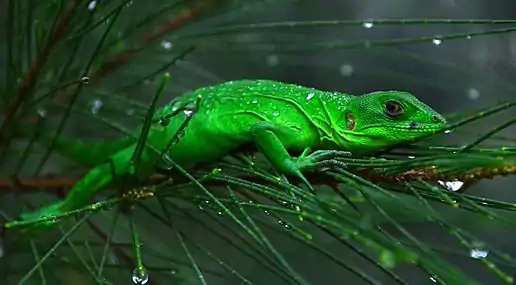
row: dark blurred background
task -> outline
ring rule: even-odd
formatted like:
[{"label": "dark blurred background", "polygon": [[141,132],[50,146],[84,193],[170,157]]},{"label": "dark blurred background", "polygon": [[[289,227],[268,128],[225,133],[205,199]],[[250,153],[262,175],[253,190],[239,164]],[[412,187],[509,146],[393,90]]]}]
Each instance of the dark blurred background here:
[{"label": "dark blurred background", "polygon": [[[170,68],[171,78],[167,91],[159,103],[164,104],[174,97],[194,88],[229,80],[265,78],[299,84],[325,90],[334,90],[358,95],[374,91],[396,89],[412,92],[422,100],[444,114],[476,112],[504,101],[516,99],[516,34],[508,32],[467,37],[468,34],[515,27],[511,25],[406,24],[378,25],[365,22],[360,25],[307,26],[260,29],[250,27],[241,32],[189,38],[184,36],[201,31],[210,31],[224,25],[244,25],[268,22],[338,20],[393,19],[513,19],[516,15],[516,2],[509,0],[484,1],[478,0],[345,0],[341,1],[320,0],[316,1],[264,1],[243,4],[241,8],[196,23],[161,38],[143,55],[135,57],[133,62],[91,87],[86,86],[78,103],[96,115],[108,115],[110,109],[120,109],[116,102],[105,100],[104,94],[116,91],[133,80],[135,75],[148,73],[192,43],[198,48]],[[275,235],[274,244],[303,276],[313,284],[322,285],[365,284],[363,280],[349,275],[338,265],[321,257],[304,245]],[[226,246],[222,240],[205,238],[209,235],[200,225],[189,225],[189,221],[179,221],[194,240],[202,240],[203,245],[215,251],[219,258],[239,264],[239,271],[255,284],[284,285],[284,281],[256,266],[256,262],[243,256],[234,249]],[[449,207],[442,207],[442,214],[469,230],[480,239],[488,241],[502,252],[516,256],[516,248],[513,243],[516,232],[513,228],[486,227],[486,220],[473,215],[459,218],[458,211]],[[515,116],[516,112],[510,109],[503,113],[471,124],[454,133],[437,139],[435,143],[449,145],[462,145],[471,141],[476,135],[489,131],[504,121]],[[516,203],[514,177],[503,177],[479,182],[468,189],[468,194]],[[143,244],[158,252],[175,253],[166,244],[171,238],[172,233],[142,214],[139,221]],[[437,247],[445,247],[458,243],[448,233],[434,224],[419,222],[406,225],[416,237]],[[505,284],[484,264],[473,259],[449,257],[467,274],[488,285]],[[161,79],[157,76],[130,90],[118,92],[122,96],[144,103],[149,103]],[[163,1],[135,1],[121,17],[121,27],[143,16]],[[83,137],[110,137],[109,131],[101,132],[79,116],[68,124],[67,131]],[[398,270],[408,283],[417,285],[436,284],[428,276],[413,268],[404,265]],[[348,254],[334,238],[313,233],[316,242],[340,256]],[[377,46],[373,43],[429,37],[420,43]],[[68,162],[56,158],[45,167],[44,173],[56,173]],[[15,216],[20,207],[10,205],[14,197],[4,197],[1,208]],[[349,262],[360,266],[366,272],[375,266],[351,256]],[[56,274],[63,274],[62,280],[82,278],[74,273],[56,270]],[[515,127],[510,127],[499,134],[514,138]],[[130,237],[126,229],[121,229],[120,240],[130,242]],[[112,284],[131,284],[129,276],[123,278]],[[492,143],[496,146],[514,146],[514,141]],[[237,284],[236,282],[216,280],[207,284]],[[104,216],[94,220],[100,224],[108,225],[108,219]],[[377,278],[385,284],[395,284],[392,280],[381,276]],[[512,267],[503,269],[508,275],[516,275],[516,270]],[[465,35],[456,39],[441,39],[452,34]],[[85,278],[83,282],[75,281],[66,284],[93,284]],[[121,114],[132,114],[131,107],[126,107]],[[9,175],[9,166],[5,166],[4,174]],[[7,65],[5,61],[0,63],[4,70]],[[19,262],[15,256],[9,263]],[[358,42],[353,48],[345,45]],[[5,7],[5,0],[0,6]]]}]

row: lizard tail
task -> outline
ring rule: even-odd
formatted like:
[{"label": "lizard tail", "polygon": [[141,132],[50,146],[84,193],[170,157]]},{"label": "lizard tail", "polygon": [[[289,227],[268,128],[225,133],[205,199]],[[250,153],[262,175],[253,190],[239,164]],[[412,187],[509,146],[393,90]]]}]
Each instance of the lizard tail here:
[{"label": "lizard tail", "polygon": [[[135,142],[136,140],[130,137],[111,141],[87,142],[61,135],[54,141],[53,149],[60,154],[82,165],[91,167],[104,162],[111,156]],[[49,133],[42,133],[38,135],[35,142],[51,148],[54,138],[54,132]],[[31,139],[35,137],[35,128],[27,127],[18,128],[15,135],[23,138]]]}]

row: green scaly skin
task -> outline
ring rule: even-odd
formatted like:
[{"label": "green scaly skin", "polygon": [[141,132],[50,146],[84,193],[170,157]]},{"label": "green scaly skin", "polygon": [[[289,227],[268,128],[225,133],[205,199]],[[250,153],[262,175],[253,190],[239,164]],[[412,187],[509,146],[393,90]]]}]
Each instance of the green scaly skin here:
[{"label": "green scaly skin", "polygon": [[[163,117],[186,105],[191,104],[202,96],[199,106],[179,140],[167,151],[167,155],[178,164],[187,169],[198,164],[219,159],[241,146],[252,143],[256,145],[276,169],[284,174],[297,176],[307,183],[302,172],[311,169],[319,163],[347,151],[358,157],[405,142],[414,140],[443,128],[447,123],[440,114],[409,93],[398,91],[382,91],[356,96],[335,92],[328,92],[291,84],[266,80],[238,80],[198,89],[179,98],[156,112],[155,118]],[[32,213],[22,215],[22,220],[31,220],[50,215],[56,215],[85,206],[96,193],[107,186],[117,177],[130,173],[130,162],[137,144],[135,139],[127,138],[116,142],[91,144],[62,138],[54,147],[57,151],[81,163],[95,167],[76,183],[64,200]],[[181,112],[169,119],[168,124],[154,123],[149,132],[146,144],[163,151],[179,129],[188,114]],[[139,173],[150,173],[154,170],[152,166],[159,154],[146,146],[141,157]],[[289,153],[304,153],[294,159]],[[50,139],[42,139],[47,145]]]}]

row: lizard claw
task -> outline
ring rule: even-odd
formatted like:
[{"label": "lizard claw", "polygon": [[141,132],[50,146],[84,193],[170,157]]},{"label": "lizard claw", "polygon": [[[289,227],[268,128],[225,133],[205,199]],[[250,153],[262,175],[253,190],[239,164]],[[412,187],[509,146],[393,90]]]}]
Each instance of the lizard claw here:
[{"label": "lizard claw", "polygon": [[312,151],[307,147],[303,152],[298,158],[291,160],[289,169],[291,173],[299,177],[302,181],[309,189],[314,195],[316,191],[314,188],[302,173],[302,172],[315,169],[329,164],[333,165],[338,164],[341,166],[345,167],[345,164],[338,162],[335,158],[346,156],[347,157],[351,155],[351,153],[346,151],[326,150],[320,150],[310,153]]}]

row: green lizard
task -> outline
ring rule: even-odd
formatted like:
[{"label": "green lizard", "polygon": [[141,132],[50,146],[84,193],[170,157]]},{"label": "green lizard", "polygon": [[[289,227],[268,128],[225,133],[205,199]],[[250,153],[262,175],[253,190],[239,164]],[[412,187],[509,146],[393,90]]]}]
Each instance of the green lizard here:
[{"label": "green lizard", "polygon": [[[195,102],[199,95],[203,96],[197,110],[186,127],[181,137],[166,153],[174,162],[185,168],[221,158],[243,145],[255,144],[275,168],[282,173],[296,176],[306,181],[302,173],[312,168],[320,162],[347,151],[356,156],[361,156],[430,134],[444,127],[447,121],[440,114],[409,93],[398,91],[380,91],[358,96],[335,92],[329,92],[291,84],[267,80],[239,80],[201,88],[186,94],[156,111],[155,118],[161,118],[183,106]],[[61,138],[54,147],[59,152],[83,164],[94,166],[84,177],[75,184],[65,199],[35,212],[22,215],[22,220],[31,220],[50,215],[55,215],[85,206],[94,195],[113,181],[115,177],[129,173],[129,165],[137,144],[135,138],[126,138],[115,142],[83,143]],[[158,123],[153,123],[148,133],[147,144],[158,150],[165,150],[189,112],[185,112]],[[152,164],[160,155],[147,146],[143,151],[140,162],[141,171],[153,171]],[[288,153],[303,153],[295,159]]]}]

